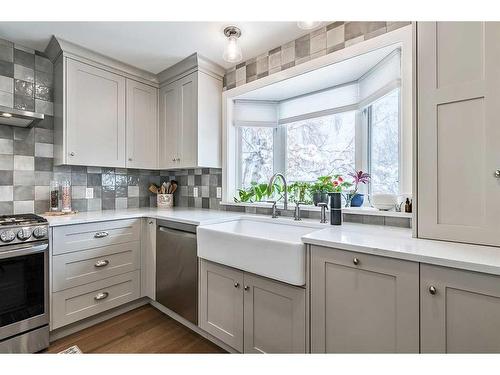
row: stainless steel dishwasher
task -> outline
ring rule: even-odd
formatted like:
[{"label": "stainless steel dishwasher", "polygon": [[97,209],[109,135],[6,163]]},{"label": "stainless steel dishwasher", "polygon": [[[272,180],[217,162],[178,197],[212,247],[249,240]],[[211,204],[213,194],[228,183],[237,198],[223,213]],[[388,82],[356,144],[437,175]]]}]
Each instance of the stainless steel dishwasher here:
[{"label": "stainless steel dishwasher", "polygon": [[196,226],[168,221],[157,220],[156,268],[156,301],[194,324],[198,324],[198,266],[196,232]]}]

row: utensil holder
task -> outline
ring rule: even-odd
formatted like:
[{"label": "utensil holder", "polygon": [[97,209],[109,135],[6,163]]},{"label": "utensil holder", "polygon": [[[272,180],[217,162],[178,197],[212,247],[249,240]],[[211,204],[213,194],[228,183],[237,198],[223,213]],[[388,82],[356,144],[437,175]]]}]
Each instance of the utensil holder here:
[{"label": "utensil holder", "polygon": [[157,194],[157,207],[160,208],[172,208],[174,205],[174,195],[172,194]]}]

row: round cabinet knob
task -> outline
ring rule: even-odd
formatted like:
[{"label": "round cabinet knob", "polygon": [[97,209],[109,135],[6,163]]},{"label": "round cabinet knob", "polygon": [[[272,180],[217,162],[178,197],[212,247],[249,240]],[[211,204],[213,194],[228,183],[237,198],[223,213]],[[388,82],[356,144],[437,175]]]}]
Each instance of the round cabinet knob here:
[{"label": "round cabinet knob", "polygon": [[27,228],[23,228],[19,230],[17,234],[18,239],[23,241],[28,239],[30,238],[32,234],[30,230]]},{"label": "round cabinet knob", "polygon": [[172,162],[175,162],[177,160],[174,158],[173,157]]},{"label": "round cabinet knob", "polygon": [[353,263],[354,265],[358,265],[360,262],[358,258],[354,257],[353,259]]},{"label": "round cabinet knob", "polygon": [[244,290],[247,291],[251,288],[247,285],[245,287],[244,285]]},{"label": "round cabinet knob", "polygon": [[495,170],[494,175],[495,178],[500,178],[500,169],[496,169],[498,170]]},{"label": "round cabinet knob", "polygon": [[132,158],[128,158],[128,161],[132,161],[133,159]]},{"label": "round cabinet knob", "polygon": [[239,283],[237,282],[235,282],[234,285],[235,288],[238,288],[239,287]]},{"label": "round cabinet knob", "polygon": [[33,231],[33,236],[38,239],[40,239],[46,236],[47,236],[47,228],[43,226],[38,226],[40,227],[36,227]]},{"label": "round cabinet knob", "polygon": [[75,156],[75,152],[70,152],[70,156]]},{"label": "round cabinet knob", "polygon": [[435,295],[437,292],[437,290],[435,286],[430,286],[429,288],[429,292],[431,295]]},{"label": "round cabinet knob", "polygon": [[11,230],[5,230],[0,233],[0,239],[1,241],[6,243],[10,242],[14,240],[16,236],[14,232]]}]

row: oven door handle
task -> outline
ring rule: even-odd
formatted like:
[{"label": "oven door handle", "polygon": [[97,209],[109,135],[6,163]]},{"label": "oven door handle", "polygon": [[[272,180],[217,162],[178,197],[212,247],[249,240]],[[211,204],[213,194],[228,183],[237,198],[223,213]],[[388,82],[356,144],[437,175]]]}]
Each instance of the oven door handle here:
[{"label": "oven door handle", "polygon": [[30,246],[23,246],[15,249],[4,251],[0,251],[0,259],[4,259],[9,258],[37,253],[46,251],[48,248],[48,243],[44,243],[42,244]]}]

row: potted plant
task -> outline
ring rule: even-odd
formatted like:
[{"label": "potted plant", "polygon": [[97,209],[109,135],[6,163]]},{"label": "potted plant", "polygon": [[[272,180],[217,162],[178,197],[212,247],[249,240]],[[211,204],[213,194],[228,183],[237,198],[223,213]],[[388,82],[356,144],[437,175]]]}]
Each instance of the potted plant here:
[{"label": "potted plant", "polygon": [[310,189],[314,205],[316,206],[320,203],[328,203],[328,192],[330,192],[332,188],[332,176],[327,175],[318,177],[316,182],[311,185]]},{"label": "potted plant", "polygon": [[358,191],[360,184],[367,184],[370,182],[371,178],[370,174],[360,170],[349,174],[349,176],[353,178],[352,184],[354,188],[346,195],[346,207],[361,207],[363,203],[364,199],[364,195],[357,192]]},{"label": "potted plant", "polygon": [[288,188],[288,192],[290,195],[290,200],[293,202],[302,202],[306,204],[310,204],[311,200],[309,194],[308,194],[311,188],[311,184],[307,182],[293,182]]}]

